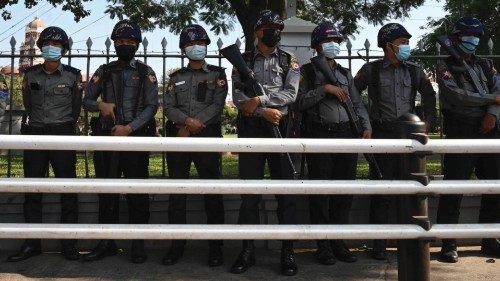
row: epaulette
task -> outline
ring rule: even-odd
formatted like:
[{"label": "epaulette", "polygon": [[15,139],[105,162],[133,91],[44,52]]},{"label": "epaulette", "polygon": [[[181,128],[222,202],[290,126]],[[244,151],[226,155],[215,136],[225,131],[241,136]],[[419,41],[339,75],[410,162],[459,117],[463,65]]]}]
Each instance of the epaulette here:
[{"label": "epaulette", "polygon": [[171,78],[176,75],[178,74],[182,74],[186,72],[187,70],[187,68],[185,67],[183,67],[179,69],[170,74],[169,73],[169,77],[171,77]]},{"label": "epaulette", "polygon": [[366,63],[366,65],[371,65],[381,62],[379,61],[383,61],[383,59],[376,59],[378,60],[374,60]]},{"label": "epaulette", "polygon": [[68,65],[63,65],[63,70],[66,71],[70,72],[76,75],[79,75],[81,71],[81,70],[78,69]]},{"label": "epaulette", "polygon": [[38,65],[34,65],[27,68],[22,71],[25,73],[25,74],[35,70],[37,70],[41,68],[42,68],[42,64],[36,64]]},{"label": "epaulette", "polygon": [[208,70],[216,72],[225,73],[225,68],[213,65],[208,64],[207,67]]}]

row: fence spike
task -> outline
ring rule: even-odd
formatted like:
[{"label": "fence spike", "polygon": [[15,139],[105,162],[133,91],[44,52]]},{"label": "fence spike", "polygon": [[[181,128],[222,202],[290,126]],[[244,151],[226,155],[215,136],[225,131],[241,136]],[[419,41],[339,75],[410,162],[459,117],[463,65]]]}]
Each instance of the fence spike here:
[{"label": "fence spike", "polygon": [[90,49],[93,43],[90,37],[89,37],[86,42],[87,47],[90,51]]},{"label": "fence spike", "polygon": [[10,42],[11,48],[14,49],[16,44],[16,41],[14,37],[12,35]]},{"label": "fence spike", "polygon": [[71,36],[68,41],[69,48],[71,51],[73,44],[73,40]]},{"label": "fence spike", "polygon": [[146,50],[149,43],[146,37],[145,36],[142,42],[142,43],[144,50]]},{"label": "fence spike", "polygon": [[31,36],[29,42],[30,49],[33,49],[36,43],[35,39]]},{"label": "fence spike", "polygon": [[371,45],[368,39],[366,39],[364,43],[365,48],[366,48],[368,51]]},{"label": "fence spike", "polygon": [[350,40],[351,39],[347,39],[346,47],[349,52],[352,48],[352,44]]},{"label": "fence spike", "polygon": [[217,45],[219,50],[222,48],[223,44],[223,42],[219,36],[219,39],[217,41]]},{"label": "fence spike", "polygon": [[106,49],[109,50],[111,45],[111,41],[109,37],[108,36],[105,42]]},{"label": "fence spike", "polygon": [[441,49],[441,45],[440,44],[436,42],[435,46],[437,51],[437,54],[440,55],[441,53],[440,54]]},{"label": "fence spike", "polygon": [[235,43],[238,48],[240,48],[241,44],[241,41],[239,39],[238,37]]},{"label": "fence spike", "polygon": [[494,44],[491,38],[492,37],[490,37],[487,44],[488,46],[489,54],[492,55],[493,55],[493,48]]},{"label": "fence spike", "polygon": [[162,48],[164,52],[166,50],[167,42],[166,38],[164,36],[161,42]]}]

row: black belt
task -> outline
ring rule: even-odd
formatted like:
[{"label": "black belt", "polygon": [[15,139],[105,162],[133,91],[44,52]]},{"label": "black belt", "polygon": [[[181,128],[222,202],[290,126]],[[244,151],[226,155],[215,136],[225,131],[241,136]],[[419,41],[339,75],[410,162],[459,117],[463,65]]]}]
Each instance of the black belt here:
[{"label": "black belt", "polygon": [[463,125],[470,125],[477,126],[481,124],[483,117],[473,117],[458,113],[448,110],[442,110],[443,116],[446,120],[454,122],[459,123]]},{"label": "black belt", "polygon": [[315,130],[321,130],[331,132],[343,132],[348,131],[352,128],[351,127],[349,122],[343,122],[337,123],[325,124],[317,122],[312,122],[312,128]]},{"label": "black belt", "polygon": [[74,122],[72,121],[67,121],[69,122],[55,123],[51,124],[35,125],[30,125],[29,124],[30,128],[39,129],[50,129],[63,127],[68,126],[73,126],[74,124]]}]

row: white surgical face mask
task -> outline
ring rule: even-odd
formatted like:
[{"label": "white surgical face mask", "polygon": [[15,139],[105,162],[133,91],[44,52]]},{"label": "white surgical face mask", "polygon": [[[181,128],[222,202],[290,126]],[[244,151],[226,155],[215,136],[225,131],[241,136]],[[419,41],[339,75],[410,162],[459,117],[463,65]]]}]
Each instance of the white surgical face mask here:
[{"label": "white surgical face mask", "polygon": [[340,52],[340,46],[338,43],[331,41],[330,42],[326,42],[321,44],[323,52],[323,53],[325,56],[326,57],[332,59],[336,57]]},{"label": "white surgical face mask", "polygon": [[198,45],[194,45],[186,47],[185,48],[185,52],[187,57],[192,60],[197,61],[203,60],[206,56],[207,52],[207,48],[206,46]]}]

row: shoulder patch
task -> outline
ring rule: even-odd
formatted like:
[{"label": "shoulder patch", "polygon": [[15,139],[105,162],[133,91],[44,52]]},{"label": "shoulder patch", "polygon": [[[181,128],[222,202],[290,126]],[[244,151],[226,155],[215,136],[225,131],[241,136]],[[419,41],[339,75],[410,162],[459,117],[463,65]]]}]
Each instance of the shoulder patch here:
[{"label": "shoulder patch", "polygon": [[68,65],[63,64],[63,70],[66,71],[70,72],[76,75],[79,75],[81,71],[78,69]]},{"label": "shoulder patch", "polygon": [[453,78],[452,74],[451,73],[448,69],[448,67],[444,64],[440,64],[438,67],[438,75],[443,79],[448,80]]},{"label": "shoulder patch", "polygon": [[300,66],[295,56],[293,55],[291,55],[290,62],[290,70],[297,74],[301,73],[300,72]]},{"label": "shoulder patch", "polygon": [[38,64],[33,66],[32,66],[25,69],[24,70],[23,72],[26,73],[28,73],[32,71],[37,70],[42,68],[42,64]]}]

